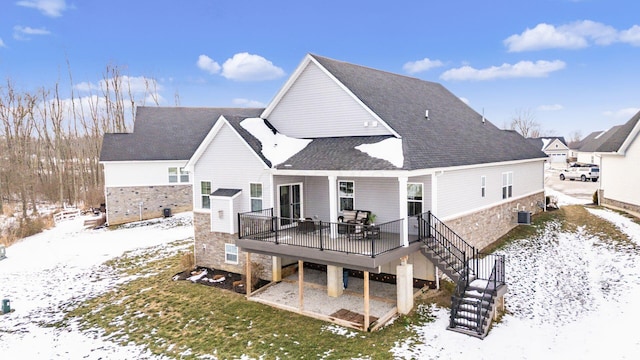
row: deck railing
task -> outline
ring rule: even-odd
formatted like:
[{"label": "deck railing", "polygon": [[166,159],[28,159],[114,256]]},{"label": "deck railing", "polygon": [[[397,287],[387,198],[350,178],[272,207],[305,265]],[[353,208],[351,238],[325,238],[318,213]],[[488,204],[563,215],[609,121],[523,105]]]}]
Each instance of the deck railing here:
[{"label": "deck railing", "polygon": [[404,224],[403,219],[372,225],[366,225],[337,222],[331,222],[309,219],[299,219],[285,218],[273,216],[273,208],[258,211],[238,214],[238,220],[239,228],[238,235],[240,239],[249,239],[285,245],[297,246],[321,250],[328,250],[350,254],[357,254],[374,257],[403,246],[401,234]]}]

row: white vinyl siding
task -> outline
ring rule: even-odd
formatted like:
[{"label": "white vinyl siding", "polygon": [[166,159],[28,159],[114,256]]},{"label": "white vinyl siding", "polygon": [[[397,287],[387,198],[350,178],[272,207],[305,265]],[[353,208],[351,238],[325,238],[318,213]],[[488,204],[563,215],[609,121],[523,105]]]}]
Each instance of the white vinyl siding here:
[{"label": "white vinyl siding", "polygon": [[[513,172],[513,180],[512,197],[516,198],[544,190],[544,161],[537,161],[525,163],[506,165],[492,165],[470,169],[445,172],[438,176],[437,217],[446,218],[458,214],[462,214],[504,202],[502,198],[502,173]],[[478,178],[482,176],[486,176],[486,196],[482,197],[478,187]]]},{"label": "white vinyl siding", "polygon": [[186,185],[190,183],[189,181],[185,183],[170,183],[168,173],[168,168],[173,167],[177,169],[185,165],[186,161],[150,161],[146,162],[142,161],[132,162],[104,162],[105,187],[113,187],[167,185]]},{"label": "white vinyl siding", "polygon": [[[271,188],[269,169],[236,134],[229,126],[225,125],[220,130],[217,136],[213,139],[196,164],[193,175],[193,181],[198,183],[203,180],[211,180],[212,191],[222,188],[238,189],[242,191],[238,198],[239,206],[234,205],[234,213],[251,211],[250,183],[261,183],[263,188],[262,208],[268,208],[273,207],[268,191],[263,190]],[[233,213],[235,223],[237,221],[237,215]]]},{"label": "white vinyl siding", "polygon": [[624,156],[618,155],[608,155],[602,156],[601,176],[599,181],[601,181],[601,186],[604,191],[604,198],[615,200],[629,204],[640,206],[640,191],[637,190],[640,179],[640,147],[640,134],[630,145],[627,149]]},{"label": "white vinyl siding", "polygon": [[292,137],[301,138],[308,138],[354,136],[389,135],[393,133],[379,123],[375,123],[376,119],[349,94],[314,63],[310,62],[297,80],[283,97],[269,116],[269,122],[282,133]]}]

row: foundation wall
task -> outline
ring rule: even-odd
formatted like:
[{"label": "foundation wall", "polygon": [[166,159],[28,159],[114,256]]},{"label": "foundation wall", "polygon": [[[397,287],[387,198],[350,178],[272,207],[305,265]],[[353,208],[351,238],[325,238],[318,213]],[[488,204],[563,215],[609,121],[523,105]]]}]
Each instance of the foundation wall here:
[{"label": "foundation wall", "polygon": [[192,185],[167,185],[165,186],[144,186],[122,187],[107,187],[105,196],[106,200],[107,221],[109,225],[114,225],[148,219],[162,217],[164,214],[164,209],[169,208],[174,213],[188,211],[192,210]]},{"label": "foundation wall", "polygon": [[517,220],[518,211],[527,211],[535,214],[544,210],[538,204],[545,204],[545,195],[543,191],[526,197],[515,200],[490,208],[467,215],[444,221],[448,226],[468,243],[481,250],[493,243],[509,231],[518,225]]},{"label": "foundation wall", "polygon": [[[233,234],[217,232],[211,232],[210,214],[194,212],[193,218],[194,224],[195,241],[194,252],[196,265],[217,269],[240,274],[245,274],[246,264],[246,253],[238,249],[238,260],[237,264],[227,262],[225,256],[225,244],[235,244],[238,237],[237,233]],[[251,262],[261,264],[263,268],[261,279],[268,280],[272,280],[272,257],[259,254],[251,254]]]}]

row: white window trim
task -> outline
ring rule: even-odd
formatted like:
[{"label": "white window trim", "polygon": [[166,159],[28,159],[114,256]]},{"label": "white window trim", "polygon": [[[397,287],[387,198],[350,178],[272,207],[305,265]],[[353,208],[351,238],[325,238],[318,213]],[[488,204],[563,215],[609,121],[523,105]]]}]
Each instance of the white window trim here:
[{"label": "white window trim", "polygon": [[[356,196],[355,181],[353,180],[338,180],[337,186],[338,206],[338,211],[339,213],[343,213],[344,209],[340,209],[341,205],[341,198],[349,198],[353,199],[353,210],[357,209],[356,204]],[[351,197],[347,196],[341,196],[340,185],[343,182],[350,182],[354,185],[352,186],[353,190],[353,193]]]},{"label": "white window trim", "polygon": [[[250,202],[249,207],[253,212],[252,206],[253,200],[260,200],[262,205],[261,207],[264,208],[264,187],[262,183],[258,182],[250,182],[249,185],[249,194]],[[253,197],[251,191],[251,189],[252,185],[260,185],[261,195],[260,197]]]},{"label": "white window trim", "polygon": [[[187,171],[185,167],[171,166],[167,169],[168,175],[168,183],[173,184],[186,184],[190,183],[190,175],[188,171]],[[172,169],[175,169],[175,175],[176,179],[175,181],[171,181],[171,177],[172,175],[170,173]],[[186,181],[182,181],[182,177],[183,175],[187,175],[187,179]]]},{"label": "white window trim", "polygon": [[203,205],[203,196],[210,196],[211,194],[212,193],[207,194],[203,194],[202,191],[202,183],[204,182],[208,182],[210,185],[210,192],[212,189],[212,185],[213,187],[212,181],[208,180],[200,180],[199,185],[198,183],[199,191],[199,196],[200,202],[199,200],[200,208],[200,209],[207,210],[211,211],[211,201],[209,198],[209,208],[205,208]]},{"label": "white window trim", "polygon": [[482,198],[486,197],[486,176],[482,175],[481,178],[481,196]]},{"label": "white window trim", "polygon": [[[407,204],[410,202],[419,203],[417,202],[421,203],[421,207],[423,213],[425,208],[425,206],[424,208],[425,188],[424,183],[412,182],[407,182],[407,196],[406,200]],[[409,185],[420,185],[420,186],[422,190],[422,199],[420,200],[410,200],[409,198],[409,194],[408,189]],[[407,215],[409,215],[408,212]]]},{"label": "white window trim", "polygon": [[[237,245],[229,243],[225,243],[225,263],[232,264],[238,264],[239,262],[239,251]],[[236,262],[228,260],[228,255],[235,255],[236,259]],[[234,250],[235,248],[235,253],[228,251],[228,247],[233,247]]]},{"label": "white window trim", "polygon": [[[512,171],[510,172],[503,172],[502,175],[502,188],[501,186],[502,194],[501,192],[502,199],[508,199],[513,197],[513,173]],[[505,180],[505,175],[506,177],[506,183]],[[505,191],[505,187],[506,189],[506,194]]]}]

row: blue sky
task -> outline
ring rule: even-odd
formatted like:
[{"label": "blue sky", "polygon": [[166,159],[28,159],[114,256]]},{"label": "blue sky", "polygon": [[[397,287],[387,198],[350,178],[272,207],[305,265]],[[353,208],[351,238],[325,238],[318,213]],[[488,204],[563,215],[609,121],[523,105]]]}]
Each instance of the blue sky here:
[{"label": "blue sky", "polygon": [[174,106],[178,97],[180,106],[266,106],[306,54],[311,53],[374,68],[441,83],[496,125],[504,128],[516,114],[529,113],[541,126],[542,134],[570,137],[578,130],[583,136],[625,122],[640,109],[640,3],[632,0],[440,1],[282,1],[154,0],[3,0],[0,6],[0,76],[4,85],[9,78],[19,90],[33,91],[41,87],[51,88],[59,82],[63,97],[70,93],[69,73],[73,76],[74,96],[82,97],[96,91],[108,65],[116,66],[133,82],[155,81],[160,105]]}]

